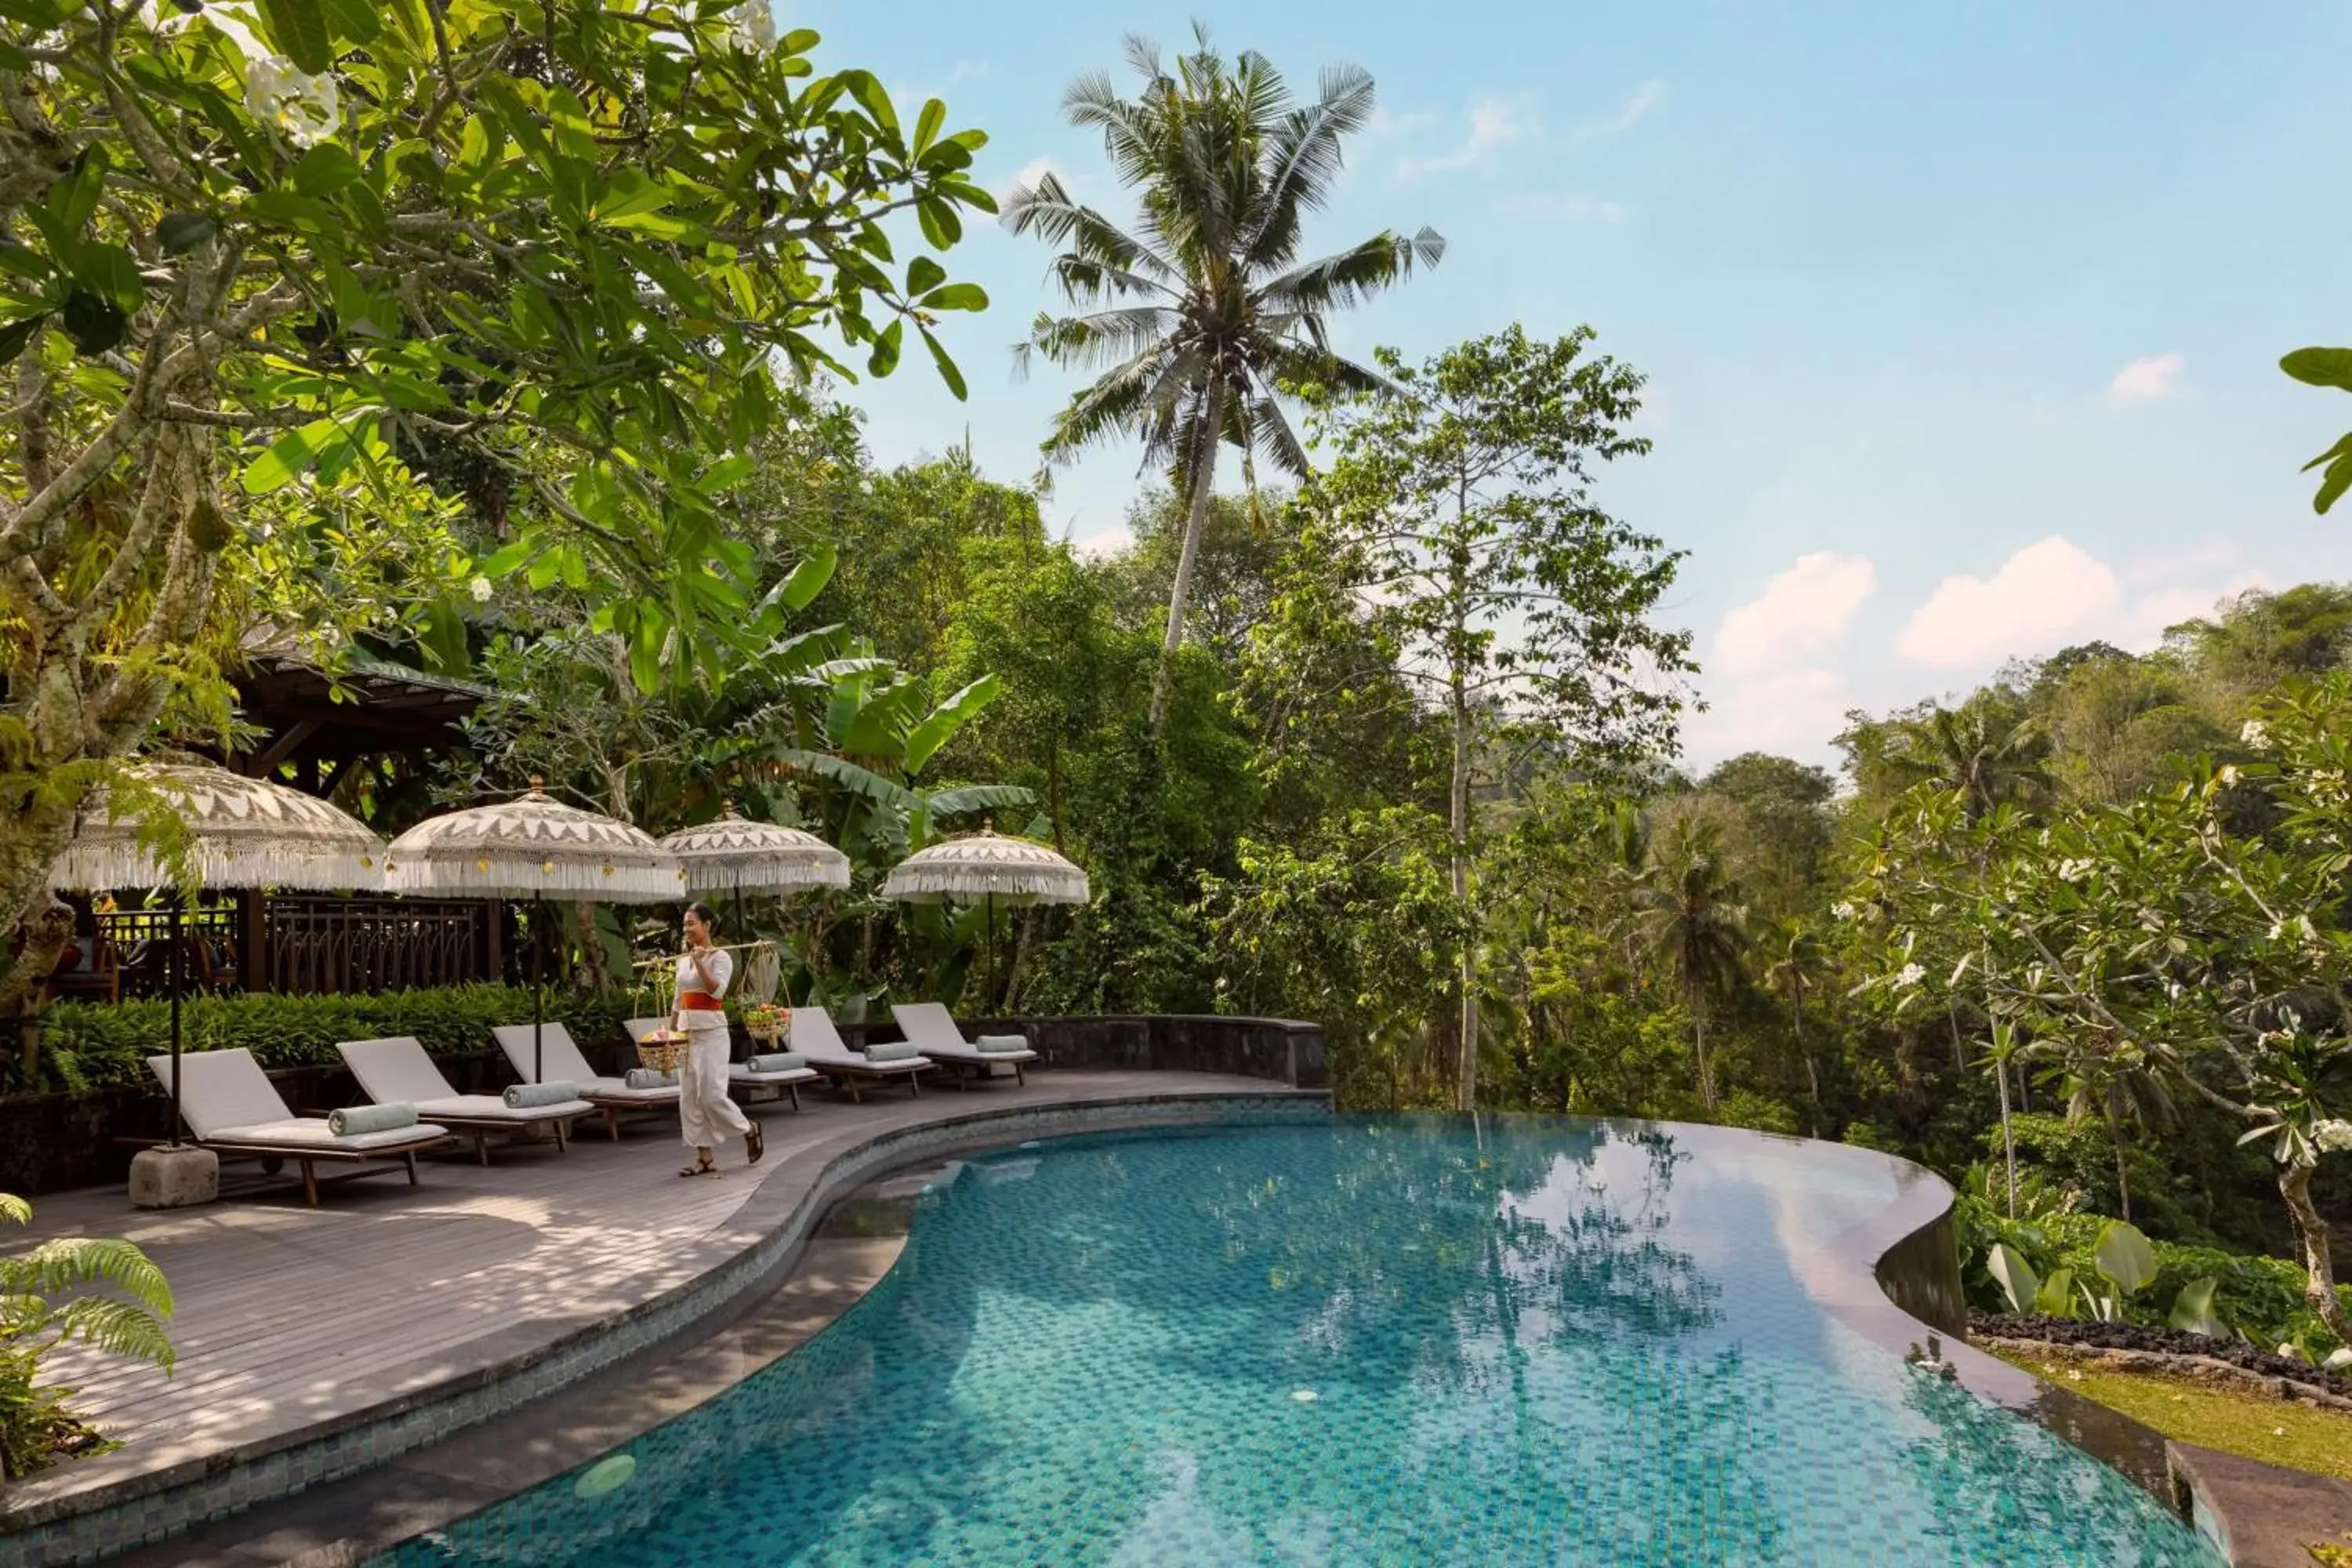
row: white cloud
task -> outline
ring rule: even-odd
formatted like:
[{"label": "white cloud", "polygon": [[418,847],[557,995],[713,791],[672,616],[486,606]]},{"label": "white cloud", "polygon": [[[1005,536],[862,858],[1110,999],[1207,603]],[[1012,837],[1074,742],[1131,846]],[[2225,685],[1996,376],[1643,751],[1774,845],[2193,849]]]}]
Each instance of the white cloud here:
[{"label": "white cloud", "polygon": [[1034,190],[1039,180],[1050,173],[1060,179],[1066,190],[1072,187],[1069,176],[1048,157],[1038,157],[1026,163],[1001,188],[993,194],[1001,203],[1017,188]]},{"label": "white cloud", "polygon": [[1758,597],[1727,612],[1716,636],[1707,668],[1742,678],[1797,665],[1841,638],[1857,609],[1877,587],[1874,563],[1867,557],[1818,551],[1800,557],[1792,566],[1775,576]]},{"label": "white cloud", "polygon": [[1752,751],[1772,752],[1815,763],[1832,760],[1831,739],[1843,730],[1845,714],[1859,705],[1842,676],[1822,667],[1776,670],[1734,682],[1723,695],[1711,697],[1708,710],[1689,716],[1684,723],[1683,750],[1693,769],[1703,770],[1726,758]]},{"label": "white cloud", "polygon": [[1409,181],[1427,174],[1484,166],[1497,149],[1521,138],[1528,129],[1520,112],[1508,103],[1484,95],[1472,100],[1469,110],[1469,132],[1463,144],[1451,153],[1425,157],[1400,159],[1395,173],[1399,181]]},{"label": "white cloud", "polygon": [[2185,364],[2181,354],[2171,353],[2132,360],[2114,375],[2108,389],[2109,401],[2120,404],[2157,401],[2172,395],[2177,390],[2178,378]]},{"label": "white cloud", "polygon": [[1909,660],[1940,670],[1981,668],[2010,658],[2046,654],[2110,628],[2125,607],[2124,591],[2115,571],[2062,536],[2053,535],[2013,552],[1989,579],[1963,574],[1947,577],[1913,614],[1897,639],[1897,651]]},{"label": "white cloud", "polygon": [[1665,84],[1662,79],[1654,78],[1642,82],[1615,114],[1580,127],[1570,138],[1571,142],[1581,143],[1628,132],[1648,115],[1665,95]]},{"label": "white cloud", "polygon": [[1376,105],[1364,132],[1369,139],[1377,140],[1391,136],[1410,135],[1433,127],[1437,122],[1437,116],[1430,112],[1417,110],[1392,116],[1385,106]]},{"label": "white cloud", "polygon": [[1125,526],[1115,525],[1072,540],[1073,552],[1082,559],[1097,560],[1111,557],[1131,547],[1134,542],[1131,531]]},{"label": "white cloud", "polygon": [[950,85],[987,75],[991,68],[990,62],[985,58],[974,59],[958,59],[951,70],[949,79]]},{"label": "white cloud", "polygon": [[1504,199],[1496,204],[1496,211],[1505,216],[1555,219],[1568,222],[1617,224],[1628,217],[1628,209],[1618,202],[1553,195],[1529,195]]},{"label": "white cloud", "polygon": [[1654,78],[1641,83],[1607,128],[1615,132],[1622,132],[1632,129],[1661,100],[1664,93],[1664,84],[1662,79]]}]

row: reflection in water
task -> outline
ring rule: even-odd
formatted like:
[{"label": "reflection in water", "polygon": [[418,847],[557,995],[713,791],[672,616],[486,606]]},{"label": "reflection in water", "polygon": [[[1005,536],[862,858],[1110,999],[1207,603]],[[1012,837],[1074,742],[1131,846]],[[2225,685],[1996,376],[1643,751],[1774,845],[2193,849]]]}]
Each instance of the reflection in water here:
[{"label": "reflection in water", "polygon": [[857,1308],[796,1355],[634,1445],[635,1479],[601,1499],[555,1482],[403,1551],[396,1562],[571,1563],[577,1568],[734,1563],[2010,1563],[2210,1564],[2199,1547],[2111,1472],[1956,1389],[1927,1384],[1826,1318],[1798,1283],[1777,1236],[1800,1163],[1716,1158],[1714,1136],[1567,1120],[1401,1118],[1313,1126],[1069,1140],[971,1163],[925,1202],[898,1268]]}]

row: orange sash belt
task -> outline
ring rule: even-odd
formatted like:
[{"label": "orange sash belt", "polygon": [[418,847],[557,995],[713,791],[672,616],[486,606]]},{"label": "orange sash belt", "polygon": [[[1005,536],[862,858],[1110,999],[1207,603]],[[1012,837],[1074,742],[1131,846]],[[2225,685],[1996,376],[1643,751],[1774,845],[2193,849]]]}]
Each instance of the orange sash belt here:
[{"label": "orange sash belt", "polygon": [[679,993],[677,999],[677,1008],[681,1011],[699,1011],[717,1012],[724,1010],[721,999],[708,993],[689,991]]}]

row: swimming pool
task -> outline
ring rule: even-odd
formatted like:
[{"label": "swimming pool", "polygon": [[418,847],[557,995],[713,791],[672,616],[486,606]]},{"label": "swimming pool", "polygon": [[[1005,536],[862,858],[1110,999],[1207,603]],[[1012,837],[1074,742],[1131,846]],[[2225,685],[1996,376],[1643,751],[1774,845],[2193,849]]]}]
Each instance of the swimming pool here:
[{"label": "swimming pool", "polygon": [[934,1563],[2123,1564],[2214,1568],[2221,1559],[2124,1478],[2033,1425],[1913,1369],[1825,1313],[1800,1280],[1822,1243],[1893,1199],[1892,1166],[1814,1157],[1799,1144],[1564,1119],[1338,1119],[1328,1124],[1063,1138],[968,1160],[925,1195],[899,1264],[872,1293],[800,1352],[601,1461],[395,1550],[381,1564],[524,1563],[606,1568]]}]

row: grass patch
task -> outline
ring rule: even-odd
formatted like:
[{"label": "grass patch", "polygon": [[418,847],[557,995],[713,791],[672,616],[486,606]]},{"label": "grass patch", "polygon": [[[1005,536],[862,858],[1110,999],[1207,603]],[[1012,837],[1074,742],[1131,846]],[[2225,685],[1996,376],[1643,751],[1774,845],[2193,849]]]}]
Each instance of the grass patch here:
[{"label": "grass patch", "polygon": [[1993,1351],[2004,1361],[2133,1417],[2170,1438],[2288,1468],[2352,1480],[2352,1413],[2323,1408],[2168,1373],[2123,1372],[2085,1360],[2052,1354]]}]

